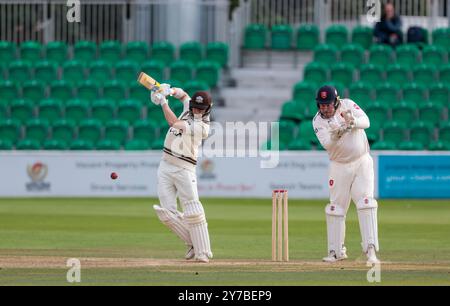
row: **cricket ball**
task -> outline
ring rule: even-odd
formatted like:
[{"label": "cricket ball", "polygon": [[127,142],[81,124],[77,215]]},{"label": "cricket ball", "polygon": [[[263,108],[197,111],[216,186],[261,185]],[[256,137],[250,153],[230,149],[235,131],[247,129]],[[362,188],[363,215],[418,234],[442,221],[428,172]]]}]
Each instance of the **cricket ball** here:
[{"label": "cricket ball", "polygon": [[116,178],[117,180],[118,176],[115,172],[112,172],[111,175],[111,179],[115,180]]}]

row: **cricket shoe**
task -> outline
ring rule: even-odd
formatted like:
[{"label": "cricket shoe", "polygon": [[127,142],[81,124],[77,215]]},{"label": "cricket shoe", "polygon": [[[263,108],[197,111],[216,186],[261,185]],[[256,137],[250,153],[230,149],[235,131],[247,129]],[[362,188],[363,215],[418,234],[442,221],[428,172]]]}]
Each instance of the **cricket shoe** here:
[{"label": "cricket shoe", "polygon": [[328,256],[323,258],[322,260],[325,262],[327,262],[331,263],[347,259],[348,257],[346,253],[346,248],[344,245],[341,250],[341,256],[339,257],[338,258],[334,250],[330,251],[329,255]]},{"label": "cricket shoe", "polygon": [[194,258],[195,256],[195,251],[193,246],[191,245],[189,245],[188,248],[187,253],[186,251],[185,258],[186,260],[190,260]]},{"label": "cricket shoe", "polygon": [[377,258],[376,253],[375,246],[372,244],[370,244],[366,253],[367,259],[367,265],[379,264],[380,262],[381,261]]},{"label": "cricket shoe", "polygon": [[208,263],[209,263],[209,259],[207,255],[205,254],[200,254],[195,257],[195,258],[197,262]]}]

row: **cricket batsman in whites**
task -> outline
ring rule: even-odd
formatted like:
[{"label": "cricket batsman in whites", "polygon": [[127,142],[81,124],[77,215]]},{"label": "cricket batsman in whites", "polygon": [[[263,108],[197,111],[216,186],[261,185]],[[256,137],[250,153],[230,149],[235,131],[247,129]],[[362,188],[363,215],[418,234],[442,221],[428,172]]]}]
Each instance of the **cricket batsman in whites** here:
[{"label": "cricket batsman in whites", "polygon": [[[156,213],[161,222],[165,225],[187,244],[187,252],[185,256],[187,260],[193,259],[197,261],[207,263],[213,255],[211,251],[209,233],[203,206],[199,199],[197,187],[196,168],[198,149],[204,139],[208,137],[210,125],[209,120],[212,103],[211,95],[204,91],[196,92],[191,99],[182,88],[172,88],[167,84],[161,84],[160,90],[152,92],[151,100],[154,104],[161,105],[166,120],[170,127],[165,139],[162,159],[158,171],[158,194],[161,205],[153,205]],[[183,112],[178,119],[169,106],[167,98],[169,94],[183,102],[184,108]],[[177,210],[177,195],[183,212]]]},{"label": "cricket batsman in whites", "polygon": [[336,262],[347,258],[346,249],[344,245],[345,239],[345,218],[352,198],[356,205],[362,239],[363,252],[367,255],[367,264],[373,264],[380,263],[375,253],[379,250],[378,237],[377,212],[378,203],[374,198],[374,178],[373,161],[369,153],[369,145],[365,131],[370,125],[369,118],[355,102],[349,99],[340,99],[335,88],[328,86],[323,86],[318,90],[316,98],[318,112],[313,120],[313,127],[319,141],[327,151],[331,160],[329,174],[330,202],[325,208],[327,227],[328,249],[328,256],[322,259],[326,262]]}]

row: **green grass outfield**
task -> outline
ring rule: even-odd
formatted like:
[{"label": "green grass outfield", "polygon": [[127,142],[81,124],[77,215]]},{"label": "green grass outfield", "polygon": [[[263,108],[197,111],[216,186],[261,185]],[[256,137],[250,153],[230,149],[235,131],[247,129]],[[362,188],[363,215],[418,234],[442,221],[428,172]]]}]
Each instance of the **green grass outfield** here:
[{"label": "green grass outfield", "polygon": [[[66,259],[78,257],[81,261],[81,285],[318,285],[373,285],[366,281],[367,268],[360,247],[360,236],[356,212],[353,203],[347,218],[347,245],[349,260],[338,264],[322,264],[320,260],[326,253],[326,232],[324,211],[325,201],[289,200],[289,219],[290,263],[271,263],[271,200],[203,199],[209,224],[214,260],[208,264],[186,262],[183,258],[185,251],[184,245],[158,221],[152,209],[155,199],[0,199],[0,285],[66,285]],[[450,285],[450,200],[433,201],[381,200],[379,211],[381,274],[381,285]]]}]

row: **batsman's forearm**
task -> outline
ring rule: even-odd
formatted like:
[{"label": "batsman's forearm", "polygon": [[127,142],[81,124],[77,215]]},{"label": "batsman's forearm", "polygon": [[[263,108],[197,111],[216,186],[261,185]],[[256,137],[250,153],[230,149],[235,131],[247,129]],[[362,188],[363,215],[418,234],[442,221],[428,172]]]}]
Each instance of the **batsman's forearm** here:
[{"label": "batsman's forearm", "polygon": [[171,128],[174,124],[174,123],[178,121],[178,119],[176,116],[170,108],[168,104],[169,103],[167,103],[162,106],[162,107],[164,114],[165,118]]}]

